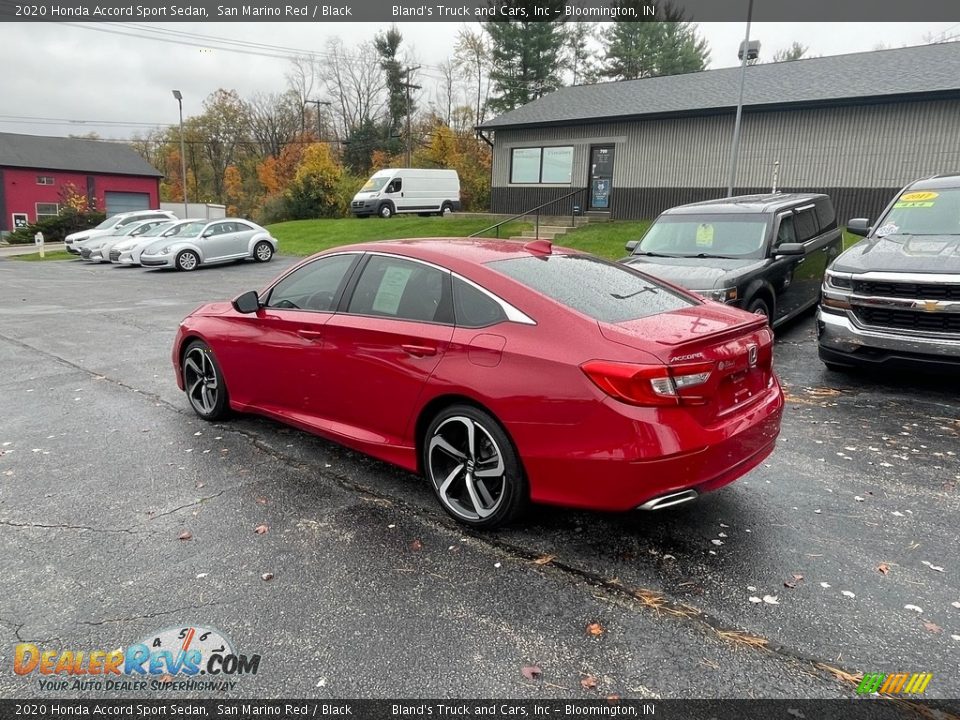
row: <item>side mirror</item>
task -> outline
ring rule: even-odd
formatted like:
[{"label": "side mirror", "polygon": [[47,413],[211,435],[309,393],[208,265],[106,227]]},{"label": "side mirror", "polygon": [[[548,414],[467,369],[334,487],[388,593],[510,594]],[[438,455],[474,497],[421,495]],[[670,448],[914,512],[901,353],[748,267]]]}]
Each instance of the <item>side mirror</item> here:
[{"label": "side mirror", "polygon": [[257,291],[251,290],[240,295],[232,301],[232,305],[237,312],[244,314],[250,314],[259,310],[261,306]]},{"label": "side mirror", "polygon": [[639,244],[639,240],[630,240],[625,245],[625,249],[628,253],[632,254]]},{"label": "side mirror", "polygon": [[870,228],[870,220],[866,218],[855,218],[848,221],[846,229],[849,233],[864,237],[868,235]]},{"label": "side mirror", "polygon": [[782,243],[775,248],[774,253],[777,256],[799,256],[805,254],[805,248],[803,243]]}]

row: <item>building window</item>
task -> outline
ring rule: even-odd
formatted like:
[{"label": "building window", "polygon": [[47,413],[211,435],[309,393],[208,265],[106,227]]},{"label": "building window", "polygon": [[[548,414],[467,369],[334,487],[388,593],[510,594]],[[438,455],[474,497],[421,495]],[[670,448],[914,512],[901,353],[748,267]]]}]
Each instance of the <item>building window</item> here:
[{"label": "building window", "polygon": [[42,176],[37,176],[37,185],[54,185],[55,181],[54,177],[50,176],[46,176],[40,175]]},{"label": "building window", "polygon": [[513,148],[511,158],[511,166],[510,183],[515,184],[568,184],[572,182],[573,146],[561,147]]},{"label": "building window", "polygon": [[36,203],[35,207],[36,209],[36,218],[38,222],[42,220],[59,216],[59,208],[57,203]]}]

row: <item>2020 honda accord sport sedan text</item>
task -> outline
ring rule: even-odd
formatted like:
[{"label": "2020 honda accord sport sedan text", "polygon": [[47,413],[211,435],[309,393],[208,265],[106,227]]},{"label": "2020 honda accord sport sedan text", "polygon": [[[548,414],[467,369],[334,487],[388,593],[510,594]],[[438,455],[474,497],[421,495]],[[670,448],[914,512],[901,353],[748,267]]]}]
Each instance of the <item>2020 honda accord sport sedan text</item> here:
[{"label": "2020 honda accord sport sedan text", "polygon": [[612,511],[665,508],[730,483],[760,463],[773,449],[783,409],[783,395],[772,367],[772,334],[763,318],[698,297],[627,267],[541,241],[525,244],[500,241],[441,239],[360,244],[335,249],[310,257],[261,290],[199,308],[181,323],[172,352],[177,381],[197,415],[215,421],[231,411],[260,413],[426,476],[444,509],[463,524],[490,528],[516,518],[530,501]]}]

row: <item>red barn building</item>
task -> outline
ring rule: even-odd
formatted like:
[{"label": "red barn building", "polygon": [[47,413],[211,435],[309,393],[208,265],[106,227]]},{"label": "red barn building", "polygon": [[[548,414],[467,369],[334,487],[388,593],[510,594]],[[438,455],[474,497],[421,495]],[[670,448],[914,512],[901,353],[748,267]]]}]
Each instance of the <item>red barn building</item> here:
[{"label": "red barn building", "polygon": [[159,182],[162,175],[128,145],[83,139],[0,133],[0,231],[7,232],[38,220],[58,214],[67,188],[85,197],[91,209],[103,210],[108,215],[134,210],[159,208]]}]

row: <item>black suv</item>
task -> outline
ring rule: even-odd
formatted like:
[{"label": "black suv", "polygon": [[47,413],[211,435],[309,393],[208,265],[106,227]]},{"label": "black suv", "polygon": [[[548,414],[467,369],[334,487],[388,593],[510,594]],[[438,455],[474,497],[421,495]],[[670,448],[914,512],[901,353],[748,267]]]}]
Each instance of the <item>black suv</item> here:
[{"label": "black suv", "polygon": [[829,367],[838,369],[853,366],[922,366],[954,372],[960,367],[960,174],[933,176],[908,185],[894,198],[876,222],[863,218],[849,220],[848,231],[866,237],[838,257],[826,275],[818,321],[819,356]]},{"label": "black suv", "polygon": [[624,262],[648,274],[694,291],[703,296],[769,317],[772,324],[779,324],[816,305],[826,268],[842,252],[842,235],[831,199],[823,194],[776,193],[726,198],[674,207],[660,215],[640,240],[627,243],[626,248],[631,254]]}]

